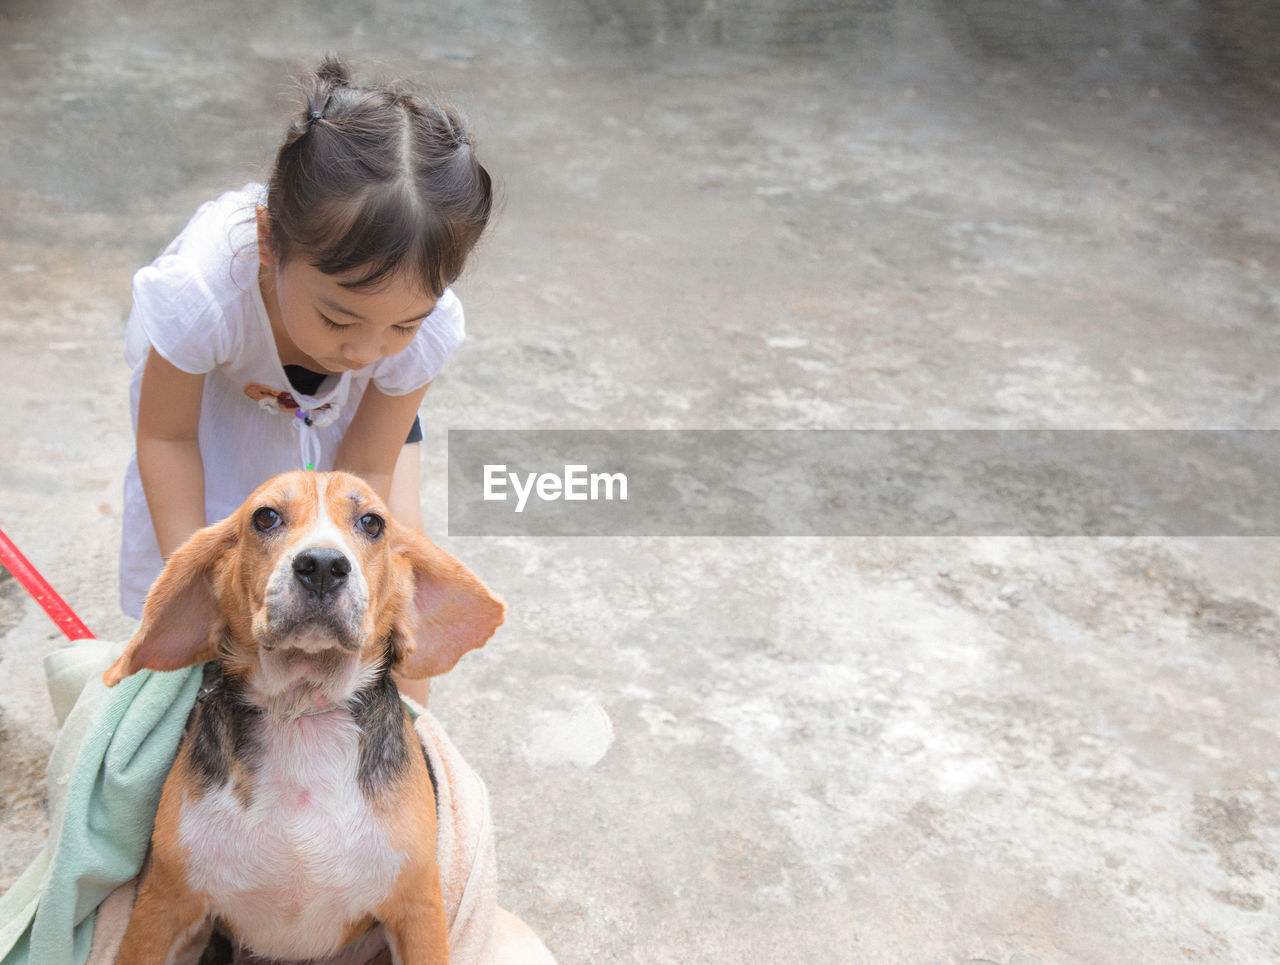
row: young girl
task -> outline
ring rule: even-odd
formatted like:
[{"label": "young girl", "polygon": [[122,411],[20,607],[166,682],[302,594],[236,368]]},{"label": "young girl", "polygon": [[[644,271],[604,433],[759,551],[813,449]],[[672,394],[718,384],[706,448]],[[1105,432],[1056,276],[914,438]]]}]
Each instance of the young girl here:
[{"label": "young girl", "polygon": [[162,563],[193,531],[228,515],[263,481],[281,471],[306,467],[349,470],[367,479],[402,522],[420,528],[417,409],[430,382],[464,337],[462,305],[449,289],[487,223],[492,203],[491,178],[477,160],[460,115],[396,87],[354,88],[345,65],[330,56],[303,81],[306,106],[280,148],[268,186],[252,184],[205,204],[157,260],[135,274],[125,352],[131,366],[136,455],[127,472],[121,572],[122,608],[135,618]]}]

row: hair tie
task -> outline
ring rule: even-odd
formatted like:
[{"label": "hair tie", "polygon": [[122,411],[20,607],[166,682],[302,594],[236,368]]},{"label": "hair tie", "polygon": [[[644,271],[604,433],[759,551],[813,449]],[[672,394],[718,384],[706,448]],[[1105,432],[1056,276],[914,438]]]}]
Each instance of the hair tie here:
[{"label": "hair tie", "polygon": [[318,110],[312,110],[309,114],[308,126],[312,125],[317,121],[322,119],[323,117],[322,111]]}]

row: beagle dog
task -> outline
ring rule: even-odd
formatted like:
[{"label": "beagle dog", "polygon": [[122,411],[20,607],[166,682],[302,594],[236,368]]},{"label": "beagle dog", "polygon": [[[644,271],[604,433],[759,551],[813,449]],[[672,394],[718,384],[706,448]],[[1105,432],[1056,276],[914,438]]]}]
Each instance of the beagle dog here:
[{"label": "beagle dog", "polygon": [[416,532],[398,524],[363,480],[343,473],[293,472],[269,480],[226,520],[199,531],[173,555],[149,593],[139,630],[103,679],[109,687],[141,669],[172,670],[206,662],[205,681],[158,805],[149,861],[117,960],[128,965],[303,961],[347,962],[446,963],[450,955],[436,854],[437,818],[432,774],[390,672],[417,679],[446,672],[468,651],[483,645],[503,621],[505,606],[463,565]]}]

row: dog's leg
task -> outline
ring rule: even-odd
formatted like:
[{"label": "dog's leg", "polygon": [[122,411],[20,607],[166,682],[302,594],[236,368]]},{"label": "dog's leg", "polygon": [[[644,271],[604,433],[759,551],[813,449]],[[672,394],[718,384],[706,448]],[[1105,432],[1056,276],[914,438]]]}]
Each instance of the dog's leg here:
[{"label": "dog's leg", "polygon": [[157,857],[141,888],[117,958],[118,962],[130,965],[197,965],[203,951],[202,935],[207,942],[210,923],[206,901],[188,887],[181,872],[175,874],[172,865]]},{"label": "dog's leg", "polygon": [[408,773],[385,824],[398,848],[402,848],[408,858],[385,901],[375,914],[384,927],[395,965],[448,965],[448,929],[436,852],[437,836],[437,808],[434,783],[410,720],[401,712],[402,740],[415,751],[407,756]]},{"label": "dog's leg", "polygon": [[446,917],[443,905],[438,869],[434,860],[418,857],[402,870],[388,899],[378,911],[378,917],[384,926],[395,965],[447,965],[449,958]]},{"label": "dog's leg", "polygon": [[192,889],[188,882],[182,848],[177,831],[181,807],[182,781],[174,777],[183,770],[176,766],[166,780],[157,812],[148,869],[140,885],[137,898],[117,958],[120,965],[197,965],[212,928],[207,899]]}]

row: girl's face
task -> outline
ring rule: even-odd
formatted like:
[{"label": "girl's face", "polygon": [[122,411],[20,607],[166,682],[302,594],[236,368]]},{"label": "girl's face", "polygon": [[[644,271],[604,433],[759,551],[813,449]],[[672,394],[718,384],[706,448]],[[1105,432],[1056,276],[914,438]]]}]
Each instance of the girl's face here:
[{"label": "girl's face", "polygon": [[361,368],[407,348],[424,319],[435,307],[435,298],[397,275],[376,290],[364,291],[342,287],[343,277],[325,274],[297,255],[280,264],[267,231],[264,239],[263,219],[266,211],[259,210],[259,279],[281,362],[332,374]]}]

